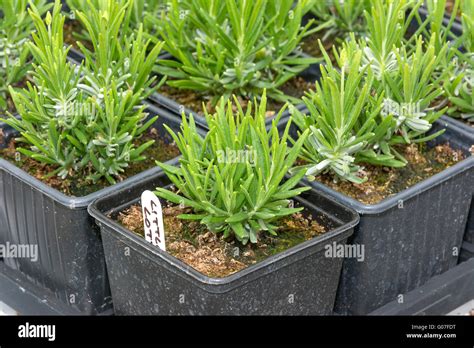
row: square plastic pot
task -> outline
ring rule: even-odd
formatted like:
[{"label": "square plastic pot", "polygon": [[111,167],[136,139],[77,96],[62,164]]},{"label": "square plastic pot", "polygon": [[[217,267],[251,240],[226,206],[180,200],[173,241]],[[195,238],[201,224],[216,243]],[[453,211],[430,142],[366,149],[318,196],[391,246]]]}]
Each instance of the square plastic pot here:
[{"label": "square plastic pot", "polygon": [[[462,23],[459,17],[458,15],[452,23],[451,32],[456,35],[458,36],[462,35],[463,29]],[[424,5],[419,8],[419,12],[421,16],[421,19],[424,20],[426,19],[428,15],[428,11],[426,7]],[[451,14],[446,11],[444,15],[443,24],[443,25],[447,26],[449,24],[450,20]]]},{"label": "square plastic pot", "polygon": [[427,145],[431,146],[437,143],[449,142],[451,146],[462,150],[468,157],[464,160],[438,174],[376,204],[365,204],[329,188],[318,182],[309,182],[311,186],[326,193],[345,205],[352,207],[360,214],[360,222],[348,243],[365,246],[365,260],[361,262],[354,258],[346,258],[344,262],[335,308],[336,313],[361,315],[366,314],[395,299],[397,295],[405,293],[422,285],[432,277],[448,270],[457,264],[472,198],[474,186],[474,157],[469,155],[469,150],[474,138],[443,121],[435,122],[432,132],[446,127],[446,132]]},{"label": "square plastic pot", "polygon": [[[432,146],[438,143],[449,142],[452,147],[462,150],[468,157],[461,162],[436,175],[374,205],[363,204],[318,182],[305,182],[309,185],[329,195],[345,205],[354,208],[360,215],[360,222],[348,243],[364,246],[365,260],[359,261],[355,258],[346,258],[344,262],[335,308],[336,313],[343,314],[364,315],[395,299],[398,294],[402,294],[420,286],[432,277],[444,272],[457,264],[463,238],[465,231],[474,188],[474,157],[470,156],[469,149],[474,142],[474,135],[462,131],[444,118],[433,124],[433,132],[446,127],[446,132],[427,146]],[[297,138],[296,127],[293,123],[290,132],[292,136]],[[279,130],[283,131],[283,125],[279,125]]]},{"label": "square plastic pot", "polygon": [[[0,122],[0,149],[3,149],[7,147],[10,140],[14,131],[6,124],[2,122]],[[8,116],[6,115],[0,115],[0,117],[4,118]],[[14,115],[17,119],[21,116],[15,115]]]},{"label": "square plastic pot", "polygon": [[[69,306],[51,296],[50,292],[46,291],[41,287],[36,286],[29,281],[24,275],[11,269],[1,262],[0,263],[0,313],[2,313],[2,305],[6,304],[9,309],[6,314],[13,315],[81,315],[81,313],[73,309]],[[110,311],[102,313],[109,315]]]},{"label": "square plastic pot", "polygon": [[94,216],[101,230],[115,311],[118,315],[283,315],[330,314],[332,313],[343,258],[325,257],[324,247],[333,243],[345,244],[358,220],[356,213],[315,190],[310,191],[296,200],[317,218],[332,226],[329,232],[280,253],[225,278],[210,278],[205,276],[186,264],[134,234],[109,217],[138,202],[140,195],[144,190],[167,186],[170,181],[162,174],[156,174],[137,184],[128,187],[98,200],[89,206],[89,213]]},{"label": "square plastic pot", "polygon": [[430,280],[423,286],[408,293],[403,296],[403,302],[394,301],[370,313],[372,315],[444,315],[448,314],[472,300],[474,296],[474,259],[471,259],[442,274],[435,277]]},{"label": "square plastic pot", "polygon": [[[464,262],[472,258],[474,258],[474,244],[465,241],[462,243],[461,254],[460,252],[459,263],[460,263]],[[473,296],[474,298],[474,293]]]},{"label": "square plastic pot", "polygon": [[[442,120],[451,126],[457,128],[459,132],[468,134],[474,136],[474,126],[468,124],[457,119],[447,116],[443,116]],[[474,243],[474,203],[472,203],[469,216],[464,239],[470,243]],[[451,30],[453,34],[457,36],[461,36],[463,32],[463,26],[458,16],[452,23]],[[423,7],[419,9],[423,18],[426,18],[427,14],[427,9]],[[444,21],[444,25],[448,25],[450,20],[450,14],[446,13]],[[474,141],[470,144],[474,146]]]},{"label": "square plastic pot", "polygon": [[[148,176],[161,171],[157,166],[118,183],[83,197],[68,196],[50,187],[4,159],[0,159],[0,244],[22,244],[37,245],[38,251],[38,261],[34,262],[24,258],[5,258],[3,261],[5,265],[25,275],[32,283],[50,291],[52,295],[82,313],[95,314],[108,310],[112,306],[104,256],[100,234],[97,227],[87,211],[87,206],[95,199],[126,186],[139,182]],[[167,142],[173,141],[161,125],[165,124],[178,131],[181,122],[173,115],[150,105],[147,111],[152,115],[160,115],[154,126]],[[5,144],[16,135],[14,131],[4,125]],[[167,162],[175,165],[178,161],[178,157]]]},{"label": "square plastic pot", "polygon": [[468,220],[466,228],[466,231],[464,236],[464,240],[471,243],[474,243],[474,197],[471,203],[471,208],[469,214]]},{"label": "square plastic pot", "polygon": [[[85,57],[81,51],[73,47],[70,47],[70,49],[68,53],[68,59],[72,62],[78,65],[82,64],[81,63],[85,58]],[[163,52],[159,55],[158,59],[171,59],[172,56],[167,52]],[[70,46],[66,44],[65,46],[69,47]]]},{"label": "square plastic pot", "polygon": [[[446,116],[442,117],[442,122],[457,130],[457,132],[461,133],[466,139],[470,139],[470,143],[474,148],[474,127],[467,124],[456,119]],[[470,210],[467,224],[466,231],[464,236],[464,240],[474,245],[474,199],[473,199]],[[473,194],[474,196],[474,182],[472,185]],[[468,141],[469,146],[469,140]]]},{"label": "square plastic pot", "polygon": [[[166,109],[175,114],[181,115],[183,111],[186,115],[193,114],[195,121],[203,127],[208,128],[206,121],[204,116],[200,115],[196,110],[192,110],[181,105],[179,103],[172,99],[156,92],[149,97],[150,102],[154,103],[156,105]],[[320,78],[320,64],[312,64],[305,70],[298,75],[304,79],[309,82],[314,82]],[[272,123],[273,117],[267,117],[266,122],[267,126],[270,127]],[[281,120],[286,118],[290,114],[288,109],[282,114]],[[304,104],[299,104],[294,106],[301,110],[305,108]],[[304,54],[305,57],[311,57],[305,54]]]}]

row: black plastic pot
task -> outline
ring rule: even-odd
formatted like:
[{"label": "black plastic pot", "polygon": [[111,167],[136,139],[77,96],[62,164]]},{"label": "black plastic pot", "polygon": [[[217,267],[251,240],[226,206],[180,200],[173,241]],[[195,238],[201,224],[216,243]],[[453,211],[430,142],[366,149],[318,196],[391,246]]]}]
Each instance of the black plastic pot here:
[{"label": "black plastic pot", "polygon": [[[311,185],[334,197],[341,202],[355,209],[362,216],[349,243],[365,245],[365,262],[359,262],[354,259],[345,259],[336,304],[335,311],[342,314],[366,314],[380,306],[395,299],[397,295],[405,293],[422,285],[433,276],[440,274],[454,267],[457,263],[472,198],[474,177],[474,156],[468,158],[438,174],[374,205],[363,204],[314,181]],[[435,140],[439,143],[448,141],[453,147],[461,149],[468,155],[468,150],[473,138],[462,134],[448,124],[446,132]],[[433,127],[433,131],[444,126],[439,120]]]},{"label": "black plastic pot", "polygon": [[[454,34],[459,36],[462,35],[463,30],[463,26],[461,20],[458,18],[456,18],[452,25],[451,30]],[[449,16],[447,15],[444,21],[444,23],[446,26],[449,22]]]},{"label": "black plastic pot", "polygon": [[[311,186],[333,197],[338,201],[356,210],[361,215],[360,222],[348,243],[365,246],[365,260],[360,262],[353,258],[345,259],[335,307],[336,314],[366,314],[395,299],[397,295],[405,293],[422,285],[433,276],[443,273],[457,264],[474,188],[474,157],[470,156],[468,150],[474,140],[474,136],[460,131],[444,119],[436,122],[433,126],[433,132],[445,127],[447,132],[427,145],[431,146],[437,143],[449,142],[452,147],[462,149],[468,158],[438,174],[374,205],[363,204],[318,182],[306,182]],[[294,125],[291,130],[292,136],[296,137],[296,130]]]},{"label": "black plastic pot", "polygon": [[142,238],[129,231],[111,218],[120,211],[139,201],[140,194],[145,190],[168,186],[169,182],[164,174],[156,174],[137,184],[129,185],[121,190],[98,200],[89,206],[89,211],[101,229],[115,312],[122,315],[150,315],[154,314],[167,315],[227,315],[328,314],[332,313],[336,290],[339,279],[342,258],[325,257],[324,247],[333,243],[344,244],[359,220],[356,213],[315,190],[310,191],[297,201],[319,220],[332,227],[330,231],[318,237],[280,253],[225,278],[209,278],[172,256],[147,242]]},{"label": "black plastic pot", "polygon": [[474,259],[471,259],[442,274],[431,279],[423,286],[404,295],[402,301],[394,301],[370,313],[372,315],[444,315],[450,313],[473,299],[474,291]]},{"label": "black plastic pot", "polygon": [[[0,158],[0,244],[38,244],[38,262],[32,262],[28,259],[4,259],[5,265],[22,273],[37,285],[49,290],[58,299],[83,313],[96,314],[108,309],[112,306],[100,234],[97,227],[87,211],[87,207],[94,199],[141,181],[147,177],[161,171],[157,166],[119,183],[83,197],[73,197],[65,195],[33,177],[6,160]],[[151,114],[160,116],[154,126],[162,134],[165,141],[171,141],[171,137],[166,132],[162,126],[163,122],[175,130],[179,129],[180,123],[177,117],[150,105],[147,111]],[[16,134],[10,129],[3,128],[7,141]],[[169,161],[170,164],[177,164],[178,158]]]},{"label": "black plastic pot", "polygon": [[465,241],[462,243],[461,254],[460,252],[459,263],[460,263],[464,262],[472,258],[474,258],[474,244]]},{"label": "black plastic pot", "polygon": [[[458,132],[468,139],[471,139],[470,143],[474,148],[474,126],[471,126],[463,122],[450,117],[445,116],[441,118],[443,122],[451,127],[456,128]],[[474,243],[474,199],[473,199],[468,219],[466,230],[464,237],[464,240],[470,243]],[[472,186],[473,194],[474,196],[474,183]]]},{"label": "black plastic pot", "polygon": [[73,47],[70,47],[68,54],[68,59],[77,65],[80,65],[84,59],[85,58],[83,54],[78,50]]},{"label": "black plastic pot", "polygon": [[[451,31],[454,34],[458,36],[462,34],[463,30],[462,23],[459,17],[456,17],[452,24]],[[428,14],[428,10],[425,6],[421,6],[419,10],[420,15],[421,13],[421,18],[424,19],[426,18]],[[443,21],[443,25],[447,26],[449,24],[451,16],[451,13],[445,12],[445,13]]]},{"label": "black plastic pot", "polygon": [[[1,132],[0,141],[0,149],[3,149],[7,147],[12,137],[13,135],[14,137],[15,132],[12,128],[3,122],[0,122],[0,128]],[[16,114],[14,118],[20,118],[20,116]],[[4,118],[8,117],[7,115],[3,115],[0,117]]]},{"label": "black plastic pot", "polygon": [[[457,128],[459,132],[464,133],[470,135],[474,137],[474,126],[470,125],[467,123],[452,117],[447,116],[443,116],[442,119],[443,121],[453,127]],[[467,225],[464,239],[470,243],[474,243],[474,203],[472,203]],[[452,22],[451,32],[456,36],[461,36],[463,33],[463,27],[461,22],[459,18],[457,18]],[[427,9],[421,6],[420,11],[422,18],[426,18],[427,14]],[[445,14],[444,25],[448,25],[450,20],[450,14]],[[470,144],[474,146],[474,141]]]},{"label": "black plastic pot", "polygon": [[471,203],[471,207],[469,215],[465,233],[464,240],[470,242],[470,243],[474,243],[474,196],[473,199]]},{"label": "black plastic pot", "polygon": [[[85,58],[85,57],[81,51],[73,47],[71,47],[68,53],[68,58],[74,63],[78,65],[80,65]],[[158,59],[170,59],[171,55],[167,52],[163,52],[159,55]]]},{"label": "black plastic pot", "polygon": [[22,274],[11,269],[0,261],[0,313],[2,312],[1,308],[3,303],[7,305],[10,309],[6,314],[13,315],[80,315],[81,313],[75,310],[51,296],[50,292],[44,290],[44,289],[33,284]]},{"label": "black plastic pot", "polygon": [[[152,94],[149,98],[150,102],[167,109],[171,112],[181,116],[183,111],[186,115],[193,114],[194,118],[198,124],[202,126],[207,128],[207,124],[204,116],[203,116],[195,110],[190,109],[185,107],[174,100],[167,97],[156,92]],[[320,64],[313,64],[308,68],[298,75],[303,78],[307,81],[312,82],[316,81],[320,76]],[[282,119],[286,118],[290,114],[288,108],[283,114],[281,118]],[[270,126],[274,117],[268,117],[266,120],[266,124]],[[304,104],[299,104],[294,106],[301,110],[305,108]],[[309,56],[305,54],[305,57],[309,57]]]}]

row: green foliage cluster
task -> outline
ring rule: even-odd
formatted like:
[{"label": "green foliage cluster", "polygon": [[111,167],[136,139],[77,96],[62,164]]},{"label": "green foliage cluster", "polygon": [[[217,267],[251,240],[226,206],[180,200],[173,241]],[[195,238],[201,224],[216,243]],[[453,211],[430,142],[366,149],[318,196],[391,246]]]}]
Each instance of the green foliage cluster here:
[{"label": "green foliage cluster", "polygon": [[265,119],[267,110],[266,105],[266,94],[262,95],[260,105],[255,98],[254,107],[250,104],[245,113],[235,97],[235,104],[222,98],[214,115],[206,114],[206,119],[210,130],[204,138],[198,135],[192,116],[188,122],[183,115],[181,130],[178,134],[167,128],[181,151],[180,167],[169,166],[163,163],[157,163],[165,172],[176,188],[176,192],[162,188],[157,188],[157,195],[176,204],[182,204],[193,209],[193,214],[184,214],[179,217],[184,219],[197,220],[206,225],[211,231],[223,233],[224,237],[233,236],[245,245],[248,241],[256,244],[259,230],[276,236],[276,226],[274,222],[280,218],[299,211],[303,208],[289,207],[290,200],[309,188],[296,186],[305,173],[302,169],[286,182],[285,176],[294,163],[306,138],[307,132],[303,133],[293,147],[289,148],[287,143],[291,121],[287,125],[284,133],[280,136],[276,125],[285,108],[284,107],[274,121],[271,130],[266,129]]},{"label": "green foliage cluster", "polygon": [[312,20],[302,27],[302,18],[315,0],[299,0],[295,2],[283,0],[257,0],[253,1],[241,0],[230,1],[218,0],[195,0],[185,1],[171,0],[168,9],[161,12],[161,16],[151,18],[159,37],[165,42],[164,49],[172,55],[173,59],[161,60],[155,70],[170,77],[168,84],[173,87],[198,92],[210,97],[214,106],[222,95],[228,98],[233,94],[250,100],[261,95],[263,89],[267,90],[268,96],[279,101],[289,99],[280,89],[284,83],[304,70],[312,63],[319,62],[316,58],[303,57],[298,49],[299,45],[303,38],[311,33]]},{"label": "green foliage cluster", "polygon": [[[30,39],[30,34],[34,28],[33,23],[28,13],[28,0],[0,0],[0,112],[2,113],[8,108],[7,99],[9,95],[8,88],[9,85],[15,85],[23,83],[30,67],[31,58],[27,43]],[[46,0],[36,0],[32,2],[37,8],[39,13],[45,13],[50,6]]]},{"label": "green foliage cluster", "polygon": [[154,142],[150,141],[137,147],[137,138],[154,122],[155,118],[148,119],[141,102],[150,94],[149,88],[155,79],[149,77],[161,48],[159,43],[150,48],[150,42],[145,40],[141,28],[129,35],[118,40],[121,23],[126,20],[127,6],[112,0],[101,0],[102,8],[76,13],[88,31],[93,43],[93,50],[80,46],[86,57],[85,62],[78,67],[66,59],[70,48],[64,46],[63,37],[64,17],[61,13],[61,2],[56,0],[53,10],[43,20],[40,10],[32,4],[29,11],[36,30],[28,47],[34,58],[33,68],[31,74],[33,83],[28,83],[27,88],[16,91],[10,87],[10,92],[21,119],[11,116],[3,121],[20,131],[19,141],[25,146],[17,149],[23,154],[55,168],[50,174],[63,178],[80,175],[92,181],[105,177],[112,184],[131,162],[143,160],[142,152]]}]

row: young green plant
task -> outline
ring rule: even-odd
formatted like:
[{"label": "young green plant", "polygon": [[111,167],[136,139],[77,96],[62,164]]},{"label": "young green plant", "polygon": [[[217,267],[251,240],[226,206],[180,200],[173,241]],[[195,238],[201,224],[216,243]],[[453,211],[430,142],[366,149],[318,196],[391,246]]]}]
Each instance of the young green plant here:
[{"label": "young green plant", "polygon": [[[290,200],[309,188],[296,186],[305,173],[302,169],[285,182],[285,176],[293,165],[306,138],[308,132],[304,132],[291,149],[286,148],[291,121],[281,137],[276,126],[285,108],[280,111],[270,130],[266,129],[265,121],[266,109],[266,97],[264,92],[259,105],[255,98],[254,107],[250,104],[245,113],[235,97],[235,104],[222,98],[214,115],[206,114],[206,119],[210,130],[203,139],[198,133],[191,114],[189,122],[183,114],[181,131],[177,134],[168,129],[179,148],[182,154],[179,167],[170,166],[163,163],[157,163],[165,172],[175,187],[174,191],[159,187],[156,192],[158,196],[171,202],[192,208],[193,213],[180,215],[182,219],[197,220],[204,224],[212,231],[222,233],[224,238],[233,236],[242,243],[256,243],[260,232],[276,235],[278,219],[297,212],[303,208],[289,208]],[[234,113],[234,106],[238,109]]]},{"label": "young green plant", "polygon": [[85,63],[87,69],[90,73],[85,76],[91,95],[95,95],[101,98],[105,91],[110,90],[112,81],[120,92],[132,89],[134,93],[140,92],[141,98],[145,98],[155,90],[160,87],[164,79],[153,88],[151,88],[156,78],[148,78],[161,50],[163,43],[159,42],[152,46],[151,39],[145,40],[142,25],[127,35],[123,33],[130,18],[130,6],[134,4],[132,0],[128,1],[106,0],[93,0],[99,4],[96,8],[91,0],[86,0],[90,7],[84,12],[80,11],[76,12],[78,19],[87,30],[91,43],[92,48],[90,51],[83,43],[77,43],[86,58]]},{"label": "young green plant", "polygon": [[[140,34],[132,34],[128,39],[111,43],[120,53],[118,62],[107,50],[109,46],[100,44],[107,34],[112,23],[119,26],[123,16],[114,17],[106,16],[107,12],[102,13],[103,26],[98,30],[99,43],[93,53],[87,52],[86,61],[82,66],[76,66],[67,60],[68,49],[63,44],[63,29],[65,18],[61,13],[61,2],[56,0],[52,13],[48,12],[44,22],[37,8],[32,4],[30,13],[37,32],[33,34],[33,42],[29,44],[34,60],[32,74],[33,83],[28,83],[27,88],[16,91],[10,88],[13,100],[21,117],[17,119],[11,115],[8,119],[3,120],[21,133],[18,141],[27,146],[18,148],[19,153],[51,166],[50,176],[55,175],[63,178],[80,176],[94,182],[104,177],[112,184],[130,163],[143,159],[142,152],[154,142],[152,140],[137,146],[137,139],[157,118],[148,119],[141,102],[146,95],[144,88],[150,84],[150,74],[159,46],[152,50],[153,54],[146,56],[129,47],[131,43],[146,51],[147,45],[140,41]],[[128,71],[113,68],[128,60],[130,62]],[[129,76],[140,77],[132,83]],[[100,72],[106,72],[107,76],[100,76]],[[97,62],[97,70],[91,68]],[[109,66],[107,70],[99,70],[105,66]]]},{"label": "young green plant", "polygon": [[[28,13],[28,0],[0,0],[0,111],[8,110],[7,99],[9,94],[8,89],[10,85],[15,86],[24,82],[28,71],[31,67],[30,62],[31,57],[26,43],[30,40],[30,36],[33,29],[33,23]],[[50,6],[46,0],[35,0],[31,2],[37,7],[38,11],[42,16]]]},{"label": "young green plant", "polygon": [[[364,64],[370,65],[373,72],[377,79],[381,79],[383,75],[397,69],[396,51],[400,48],[403,43],[409,43],[413,41],[417,33],[411,36],[408,35],[408,29],[413,18],[417,15],[419,7],[423,4],[423,0],[374,0],[370,11],[366,11],[365,15],[367,23],[367,28],[366,47],[364,47]],[[421,31],[422,27],[417,30]]]},{"label": "young green plant", "polygon": [[377,154],[371,149],[371,145],[382,139],[393,123],[390,115],[378,123],[378,117],[382,107],[383,94],[376,96],[371,96],[374,80],[374,76],[369,66],[363,67],[362,62],[363,52],[356,44],[354,39],[343,45],[340,51],[335,51],[335,56],[338,66],[334,66],[320,42],[321,49],[325,55],[326,65],[321,67],[321,79],[316,83],[314,91],[309,91],[303,99],[308,109],[307,115],[297,109],[293,109],[293,119],[300,132],[310,130],[310,134],[304,142],[300,157],[308,164],[303,165],[310,180],[314,180],[317,174],[329,172],[342,179],[357,183],[366,181],[359,173],[360,169],[359,162],[366,162],[389,166],[399,166],[404,165],[389,154]]},{"label": "young green plant", "polygon": [[[453,41],[450,45],[450,49],[440,62],[437,69],[440,72],[448,68],[449,68],[450,62],[460,43],[455,42],[455,36],[451,30],[456,19],[456,15],[460,4],[460,0],[453,0],[453,7],[448,21],[445,16],[447,0],[426,0],[426,7],[428,15],[423,24],[421,25],[424,29],[424,36],[428,41],[434,34],[435,38],[434,44],[436,55],[439,55],[444,46],[451,41]],[[463,2],[468,3],[471,1],[469,0]]]},{"label": "young green plant", "polygon": [[457,56],[453,61],[454,70],[448,81],[444,86],[446,93],[451,104],[448,112],[451,116],[460,117],[468,122],[474,123],[474,1],[464,1],[462,4],[462,19],[463,33],[460,39],[461,50],[457,50]]},{"label": "young green plant", "polygon": [[[128,35],[135,30],[139,28],[142,23],[146,29],[148,27],[146,19],[148,15],[156,16],[160,10],[164,7],[166,2],[163,0],[155,0],[151,1],[143,0],[115,0],[113,6],[120,6],[127,5],[127,10],[126,21],[122,24],[120,32],[121,35]],[[66,4],[68,5],[70,12],[68,17],[72,20],[77,20],[77,12],[87,13],[90,10],[98,11],[102,9],[103,11],[103,5],[107,3],[102,0],[66,0]],[[91,43],[91,38],[89,32],[86,27],[82,26],[82,31],[73,33],[74,37],[83,43],[87,42]]]},{"label": "young green plant", "polygon": [[408,53],[408,49],[404,45],[398,50],[394,51],[397,62],[393,71],[384,75],[381,81],[376,81],[377,90],[382,90],[385,95],[382,117],[393,116],[395,123],[383,140],[378,143],[383,152],[395,153],[400,160],[405,161],[403,157],[395,150],[394,145],[425,142],[436,137],[441,134],[444,130],[425,136],[431,128],[433,123],[446,111],[447,107],[437,111],[431,107],[436,99],[443,95],[443,89],[441,84],[447,74],[439,74],[435,79],[433,76],[440,61],[446,53],[448,47],[445,43],[436,56],[436,38],[434,34],[426,44],[421,36],[417,39],[414,53]]},{"label": "young green plant", "polygon": [[310,31],[311,22],[305,26],[301,25],[303,16],[309,9],[309,4],[315,0],[298,0],[293,7],[293,2],[284,0],[258,0],[254,1],[240,0],[233,1],[215,0],[196,0],[184,1],[172,0],[168,11],[162,11],[161,17],[155,19],[156,29],[165,42],[164,48],[175,58],[171,60],[161,60],[155,70],[172,78],[167,82],[172,87],[189,90],[210,98],[214,106],[223,94],[227,99],[233,94],[250,100],[261,95],[263,89],[267,89],[267,95],[273,99],[285,101],[289,98],[280,90],[283,84],[307,68],[311,63],[315,63],[319,59],[303,57],[298,49],[301,41]]}]

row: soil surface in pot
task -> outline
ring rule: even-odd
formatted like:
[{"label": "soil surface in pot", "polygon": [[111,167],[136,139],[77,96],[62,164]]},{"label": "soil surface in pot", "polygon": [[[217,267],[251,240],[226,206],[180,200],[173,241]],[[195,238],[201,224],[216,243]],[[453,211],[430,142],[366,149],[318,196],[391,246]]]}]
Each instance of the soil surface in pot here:
[{"label": "soil surface in pot", "polygon": [[317,32],[310,35],[303,39],[301,43],[301,47],[304,53],[305,53],[318,58],[323,56],[322,52],[320,48],[318,40],[322,40],[321,41],[332,62],[334,63],[335,59],[332,48],[335,44],[335,38],[330,37],[323,41],[324,31],[320,31],[322,32]]},{"label": "soil surface in pot", "polygon": [[[455,0],[447,0],[446,3],[446,12],[450,14],[452,13],[454,6]],[[461,10],[462,9],[458,8],[457,14],[458,18],[461,14]],[[467,1],[469,0],[464,0]]]},{"label": "soil surface in pot", "polygon": [[[206,109],[211,113],[215,112],[215,107],[212,106],[208,96],[189,90],[175,88],[164,84],[157,92],[173,100],[179,104],[185,106],[185,107],[198,113],[198,115],[203,116],[203,102],[206,106]],[[286,82],[281,88],[282,92],[292,97],[299,98],[303,96],[307,90],[314,88],[314,83],[306,81],[301,77],[294,77]],[[271,117],[277,114],[278,112],[285,103],[268,98],[267,99],[267,117]],[[239,96],[239,100],[244,110],[249,100]]]},{"label": "soil surface in pot", "polygon": [[[330,227],[324,226],[314,219],[310,214],[303,211],[280,220],[277,235],[273,236],[260,232],[258,243],[243,245],[234,240],[224,240],[221,234],[217,234],[208,230],[206,226],[195,221],[183,220],[176,217],[180,214],[193,212],[188,208],[183,208],[166,202],[163,209],[164,226],[166,233],[166,244],[167,252],[209,277],[220,278],[228,276],[269,257],[326,232]],[[125,227],[136,234],[144,238],[144,232],[142,212],[140,205],[136,204],[119,213],[115,218]]]},{"label": "soil surface in pot", "polygon": [[78,41],[82,43],[85,47],[91,50],[93,49],[91,42],[82,38],[83,32],[84,30],[81,24],[78,20],[67,20],[64,25],[64,43],[71,46],[76,50],[80,50],[77,44]]},{"label": "soil surface in pot", "polygon": [[[111,185],[106,179],[102,179],[95,183],[86,180],[84,173],[76,174],[65,179],[62,179],[56,176],[50,177],[45,177],[56,169],[54,166],[41,163],[29,157],[27,157],[19,153],[16,148],[22,146],[22,143],[17,144],[13,139],[7,148],[0,150],[0,156],[11,162],[31,175],[44,182],[53,188],[58,190],[70,196],[81,197],[97,191]],[[164,162],[176,157],[180,154],[178,147],[174,144],[166,142],[159,134],[155,127],[151,129],[135,143],[137,147],[150,140],[155,140],[155,143],[142,153],[147,158],[143,161],[132,163],[125,169],[120,178],[116,178],[117,181],[122,181],[134,175],[156,166],[155,161],[159,161]]]},{"label": "soil surface in pot", "polygon": [[465,158],[464,154],[459,150],[455,150],[448,143],[428,148],[424,145],[418,145],[414,144],[402,146],[397,149],[406,159],[408,163],[405,167],[399,168],[392,168],[363,164],[362,175],[367,177],[367,181],[361,184],[357,184],[347,181],[335,180],[334,176],[327,174],[319,175],[316,180],[333,189],[359,201],[365,204],[375,204],[412,186],[436,174],[461,161]]}]

